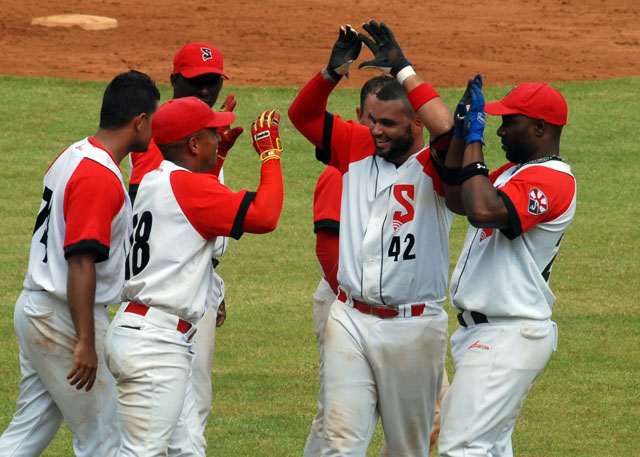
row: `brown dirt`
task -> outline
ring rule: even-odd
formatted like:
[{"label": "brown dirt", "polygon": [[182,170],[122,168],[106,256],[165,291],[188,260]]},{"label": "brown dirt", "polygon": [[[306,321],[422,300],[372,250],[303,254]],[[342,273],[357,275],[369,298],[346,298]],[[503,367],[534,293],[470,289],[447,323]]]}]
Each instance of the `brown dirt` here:
[{"label": "brown dirt", "polygon": [[[436,86],[463,86],[467,78],[480,71],[489,85],[511,84],[533,80],[545,81],[590,80],[640,74],[640,2],[636,0],[525,0],[470,2],[421,1],[408,8],[402,8],[397,0],[273,0],[269,2],[250,0],[224,0],[216,2],[155,0],[151,2],[134,2],[123,0],[4,0],[0,13],[0,74],[29,75],[98,80],[109,80],[117,73],[133,68],[146,72],[159,82],[167,82],[175,52],[187,41],[206,41],[222,50],[231,84],[300,86],[325,65],[340,25],[348,23],[358,26],[371,18],[385,22],[393,29],[407,56],[422,76]],[[64,13],[91,14],[117,18],[119,26],[116,30],[86,31],[79,28],[53,28],[30,25],[31,18]],[[347,85],[358,86],[373,73],[369,71],[355,71]],[[369,59],[370,52],[365,48],[360,60]]]}]

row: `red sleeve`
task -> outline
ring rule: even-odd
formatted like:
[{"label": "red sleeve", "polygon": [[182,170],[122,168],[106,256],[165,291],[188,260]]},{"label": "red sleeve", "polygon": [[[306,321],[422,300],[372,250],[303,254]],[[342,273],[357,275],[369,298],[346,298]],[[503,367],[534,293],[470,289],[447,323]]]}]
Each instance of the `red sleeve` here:
[{"label": "red sleeve", "polygon": [[133,152],[130,154],[132,164],[131,175],[129,181],[129,185],[134,184],[138,185],[146,174],[151,171],[156,169],[162,161],[163,157],[161,152],[153,140],[152,140],[147,151],[142,153],[137,153]]},{"label": "red sleeve", "polygon": [[282,209],[283,203],[284,192],[280,160],[274,159],[262,163],[260,184],[255,194],[255,197],[248,207],[243,226],[244,232],[255,233],[266,233],[275,230]]},{"label": "red sleeve", "polygon": [[64,246],[65,259],[71,253],[79,250],[92,249],[97,252],[96,262],[101,262],[108,259],[111,239],[111,227],[113,218],[118,214],[125,201],[124,189],[118,177],[106,167],[88,158],[84,158],[79,164],[73,173],[66,186],[63,205],[63,213],[66,224]]},{"label": "red sleeve", "polygon": [[324,228],[316,232],[316,254],[322,269],[324,277],[329,283],[334,293],[338,294],[338,285],[337,276],[339,260],[339,234],[337,230],[328,228]]},{"label": "red sleeve", "polygon": [[339,231],[341,197],[342,191],[342,174],[334,167],[328,166],[319,177],[315,188],[313,210],[314,220],[314,233],[323,228],[331,228]]},{"label": "red sleeve", "polygon": [[498,189],[509,211],[512,222],[512,228],[504,234],[511,239],[529,230],[538,224],[556,219],[568,210],[575,194],[575,178],[569,174],[543,166],[531,166],[518,173],[506,183]]},{"label": "red sleeve", "polygon": [[432,148],[428,147],[418,154],[417,158],[423,166],[424,173],[428,175],[431,179],[433,183],[434,189],[439,196],[443,197],[445,196],[444,189],[444,184],[440,175],[437,170],[435,165],[431,157],[431,149]]},{"label": "red sleeve", "polygon": [[345,122],[338,116],[325,112],[328,98],[335,85],[327,82],[319,72],[303,88],[293,102],[288,112],[291,123],[313,144],[321,151],[317,158],[325,163],[333,165],[343,173],[347,172],[350,163],[375,153],[375,145],[368,128],[352,121]]},{"label": "red sleeve", "polygon": [[204,238],[211,239],[217,236],[228,236],[238,239],[242,234],[242,224],[249,204],[253,196],[245,190],[235,193],[219,182],[218,178],[212,175],[179,170],[171,173],[170,178],[172,190],[181,209],[195,230]]}]

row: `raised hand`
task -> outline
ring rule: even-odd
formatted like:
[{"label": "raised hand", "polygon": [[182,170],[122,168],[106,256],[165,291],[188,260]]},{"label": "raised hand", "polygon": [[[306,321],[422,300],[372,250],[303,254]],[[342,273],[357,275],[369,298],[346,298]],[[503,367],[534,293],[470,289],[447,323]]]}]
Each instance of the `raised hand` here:
[{"label": "raised hand", "polygon": [[348,78],[348,73],[361,52],[362,44],[357,33],[350,25],[346,25],[346,28],[341,26],[338,39],[335,43],[330,56],[329,62],[326,68],[328,73],[334,80],[338,81],[345,74]]},{"label": "raised hand", "polygon": [[364,62],[359,65],[358,69],[369,68],[376,68],[391,75],[396,76],[399,71],[411,64],[405,57],[400,46],[396,40],[392,31],[385,23],[378,23],[372,20],[368,23],[363,24],[363,29],[371,35],[372,39],[361,33],[358,35],[361,41],[371,50],[374,55],[374,60]]}]

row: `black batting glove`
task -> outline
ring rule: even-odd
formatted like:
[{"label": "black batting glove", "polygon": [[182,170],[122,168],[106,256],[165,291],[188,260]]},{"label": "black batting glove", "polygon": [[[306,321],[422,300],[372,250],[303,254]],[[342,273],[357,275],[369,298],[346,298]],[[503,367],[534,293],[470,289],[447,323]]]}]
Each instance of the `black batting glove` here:
[{"label": "black batting glove", "polygon": [[337,82],[345,75],[348,77],[348,73],[361,52],[362,44],[357,33],[350,25],[346,25],[346,28],[341,26],[338,40],[335,43],[326,69],[329,76]]},{"label": "black batting glove", "polygon": [[371,50],[374,55],[375,59],[370,61],[364,62],[359,65],[358,69],[369,68],[376,68],[386,73],[396,76],[399,71],[411,64],[405,57],[390,28],[384,23],[379,24],[372,20],[368,23],[363,24],[363,29],[370,34],[373,40],[361,33],[359,35],[360,40]]}]

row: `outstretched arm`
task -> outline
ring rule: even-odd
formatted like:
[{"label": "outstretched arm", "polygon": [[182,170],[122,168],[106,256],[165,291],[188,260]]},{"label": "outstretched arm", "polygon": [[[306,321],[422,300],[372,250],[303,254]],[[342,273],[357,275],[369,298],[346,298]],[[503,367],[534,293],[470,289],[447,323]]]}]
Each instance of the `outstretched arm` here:
[{"label": "outstretched arm", "polygon": [[243,231],[250,233],[266,233],[275,230],[282,209],[284,192],[280,162],[283,148],[278,129],[280,119],[280,115],[273,110],[262,112],[258,118],[253,122],[251,132],[254,147],[262,162],[261,179],[256,194],[247,211],[243,225]]}]

